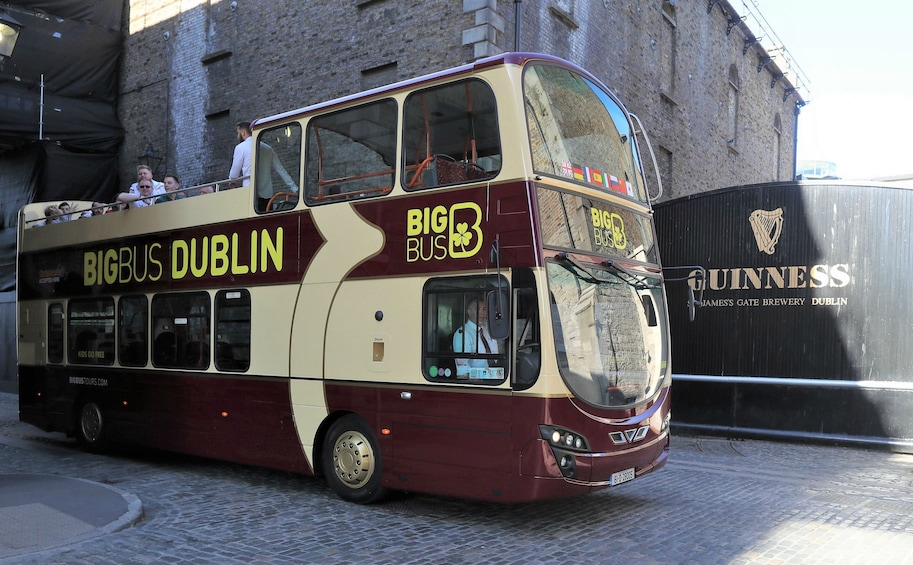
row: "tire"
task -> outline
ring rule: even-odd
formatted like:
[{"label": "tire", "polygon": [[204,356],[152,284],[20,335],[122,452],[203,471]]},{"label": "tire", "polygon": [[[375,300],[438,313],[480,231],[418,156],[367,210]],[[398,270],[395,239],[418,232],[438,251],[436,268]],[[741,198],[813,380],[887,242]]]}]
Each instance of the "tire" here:
[{"label": "tire", "polygon": [[76,428],[78,443],[88,452],[98,453],[105,450],[107,442],[106,420],[101,409],[97,403],[90,401],[82,405],[79,412]]},{"label": "tire", "polygon": [[387,491],[380,485],[382,480],[380,451],[373,433],[368,425],[360,418],[352,413],[339,419],[331,425],[325,438],[322,453],[323,470],[329,485],[340,498],[346,501],[361,504],[369,504],[377,502],[387,495]]}]

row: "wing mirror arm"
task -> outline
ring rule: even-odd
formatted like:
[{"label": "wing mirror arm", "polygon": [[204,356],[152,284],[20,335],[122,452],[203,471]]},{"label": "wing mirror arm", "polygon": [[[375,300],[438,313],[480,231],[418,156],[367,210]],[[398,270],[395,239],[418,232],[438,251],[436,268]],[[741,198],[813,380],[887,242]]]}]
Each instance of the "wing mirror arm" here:
[{"label": "wing mirror arm", "polygon": [[[688,270],[689,274],[684,277],[665,278],[664,282],[676,282],[687,281],[688,291],[688,297],[687,306],[689,314],[689,321],[694,321],[696,312],[696,308],[703,306],[703,292],[706,286],[706,269],[702,266],[699,265],[695,266],[682,266],[664,267],[663,271]],[[697,289],[697,296],[694,294]]]},{"label": "wing mirror arm", "polygon": [[508,290],[502,286],[502,277],[501,270],[499,236],[492,243],[490,254],[490,259],[492,263],[496,264],[497,272],[498,290],[488,291],[486,299],[489,316],[488,322],[489,326],[489,332],[494,339],[505,339],[509,336],[510,330],[510,324],[509,301]]}]

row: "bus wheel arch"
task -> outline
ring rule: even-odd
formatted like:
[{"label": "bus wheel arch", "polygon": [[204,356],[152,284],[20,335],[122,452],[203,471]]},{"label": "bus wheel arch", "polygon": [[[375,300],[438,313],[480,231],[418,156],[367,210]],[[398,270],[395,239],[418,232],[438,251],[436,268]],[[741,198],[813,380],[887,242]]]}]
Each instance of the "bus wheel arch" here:
[{"label": "bus wheel arch", "polygon": [[321,443],[320,462],[321,470],[329,485],[338,496],[346,501],[361,504],[369,504],[377,502],[386,496],[387,492],[382,485],[382,464],[379,444],[373,432],[366,422],[355,414],[349,413],[341,416],[330,423]]},{"label": "bus wheel arch", "polygon": [[104,451],[107,445],[108,425],[107,418],[99,403],[91,398],[79,400],[79,407],[76,417],[75,429],[78,443],[84,450],[95,453]]}]

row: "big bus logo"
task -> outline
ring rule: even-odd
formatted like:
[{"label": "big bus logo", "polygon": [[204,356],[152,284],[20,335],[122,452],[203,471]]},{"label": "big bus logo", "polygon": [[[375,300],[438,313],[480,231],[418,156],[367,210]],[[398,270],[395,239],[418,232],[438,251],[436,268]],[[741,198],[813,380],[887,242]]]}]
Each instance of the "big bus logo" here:
[{"label": "big bus logo", "polygon": [[410,262],[465,258],[474,256],[482,246],[483,234],[481,228],[482,210],[475,202],[461,202],[448,207],[443,205],[407,210],[406,249],[406,261]]},{"label": "big bus logo", "polygon": [[623,218],[619,214],[597,209],[594,206],[591,210],[591,216],[594,240],[597,246],[606,247],[612,247],[623,250],[626,249],[628,243],[625,232],[625,228]]}]

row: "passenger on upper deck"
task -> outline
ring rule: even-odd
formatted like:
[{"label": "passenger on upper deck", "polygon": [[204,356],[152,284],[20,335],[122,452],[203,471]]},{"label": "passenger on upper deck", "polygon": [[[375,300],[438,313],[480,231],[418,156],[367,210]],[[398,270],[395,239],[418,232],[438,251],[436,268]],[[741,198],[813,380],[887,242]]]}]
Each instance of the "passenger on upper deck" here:
[{"label": "passenger on upper deck", "polygon": [[71,218],[71,213],[76,210],[73,210],[68,202],[61,202],[58,206],[59,213],[62,214],[58,221],[68,221],[75,218]]},{"label": "passenger on upper deck", "polygon": [[118,194],[116,201],[126,203],[128,208],[139,208],[149,206],[155,204],[154,192],[152,180],[141,179],[138,183],[139,194],[137,195],[127,192]]},{"label": "passenger on upper deck", "polygon": [[186,193],[180,192],[181,188],[180,181],[175,173],[170,173],[165,175],[164,182],[166,193],[160,196],[154,201],[157,203],[169,202],[182,199],[186,197]]},{"label": "passenger on upper deck", "polygon": [[55,223],[60,223],[63,221],[60,215],[60,211],[58,207],[54,205],[48,205],[44,210],[45,219],[38,221],[35,225],[43,226],[48,224]]},{"label": "passenger on upper deck", "polygon": [[131,194],[139,196],[140,192],[138,186],[140,181],[147,180],[152,183],[154,195],[160,195],[165,193],[165,187],[164,183],[153,180],[153,173],[150,167],[146,165],[139,165],[137,168],[137,182],[133,183],[128,191]]},{"label": "passenger on upper deck", "polygon": [[86,218],[88,217],[102,215],[115,211],[110,207],[104,203],[96,201],[93,201],[91,209],[84,211],[80,217]]},{"label": "passenger on upper deck", "polygon": [[[232,163],[229,174],[230,178],[249,177],[251,170],[252,146],[253,142],[250,122],[243,121],[236,124],[236,130],[238,142],[234,150]],[[250,183],[249,178],[245,178],[242,185],[247,187]]]}]

